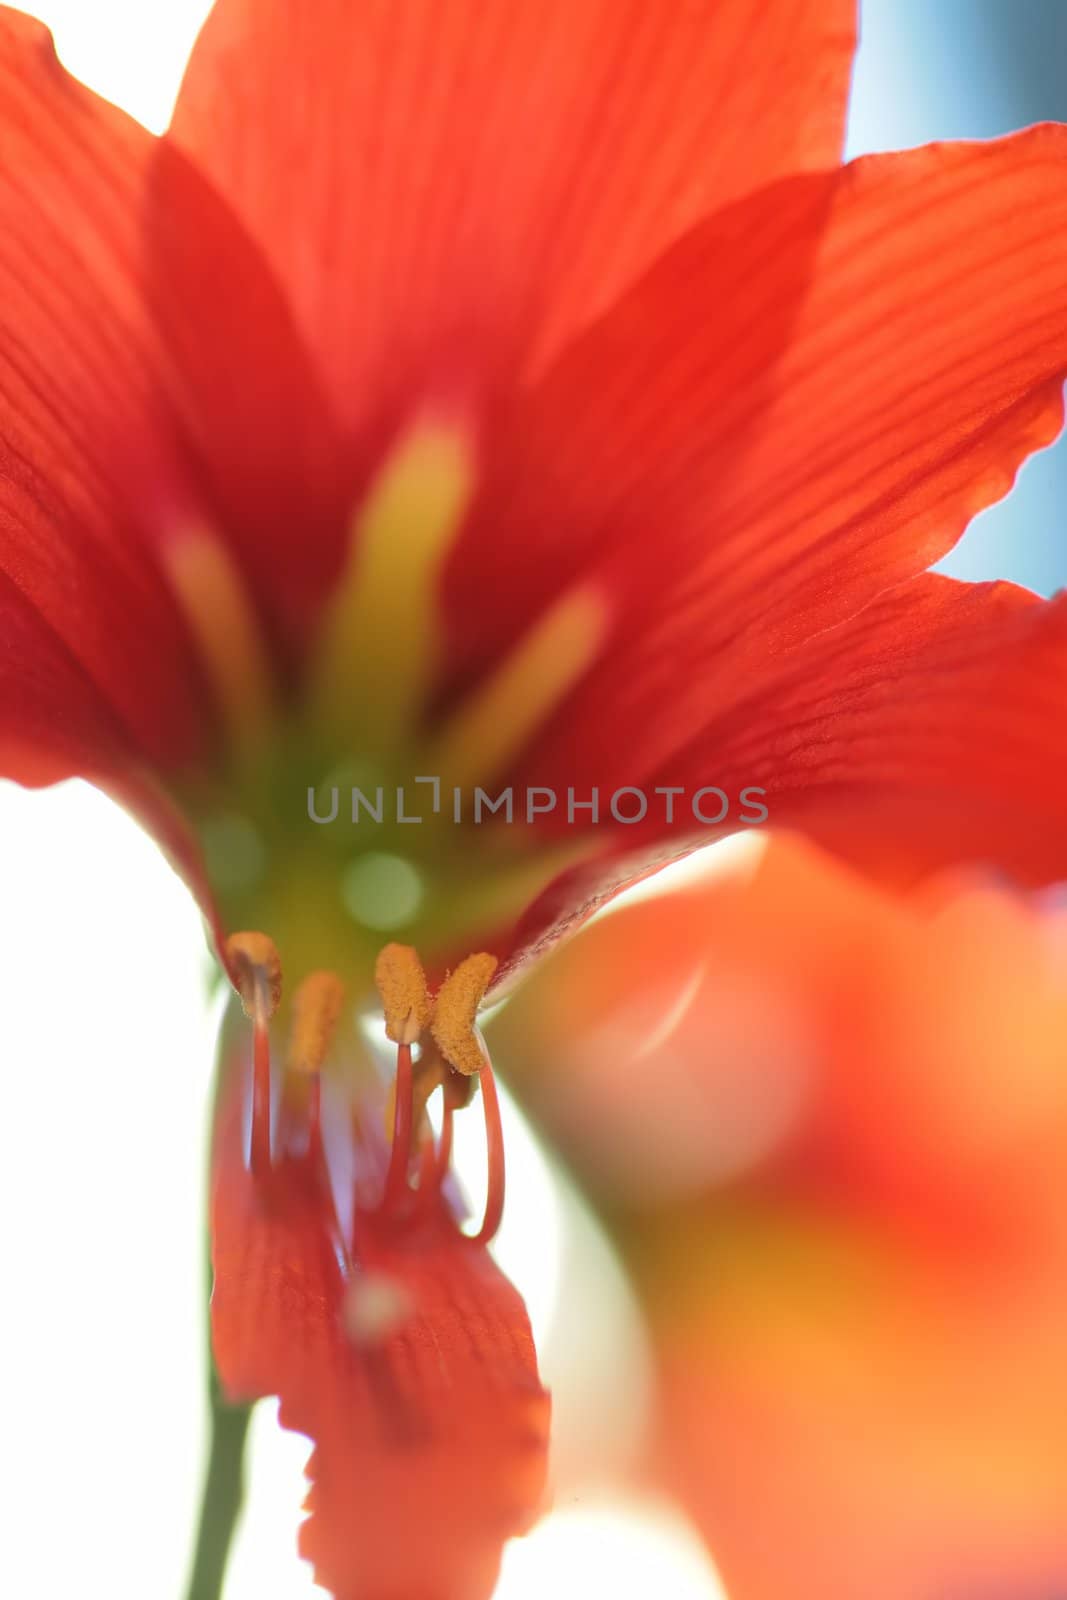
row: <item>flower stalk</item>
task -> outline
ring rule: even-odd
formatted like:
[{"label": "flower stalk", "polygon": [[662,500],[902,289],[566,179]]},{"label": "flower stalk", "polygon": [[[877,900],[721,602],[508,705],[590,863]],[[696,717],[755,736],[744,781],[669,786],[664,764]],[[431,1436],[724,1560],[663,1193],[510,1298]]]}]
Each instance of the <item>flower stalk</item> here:
[{"label": "flower stalk", "polygon": [[212,1361],[209,1368],[209,1405],[210,1451],[203,1486],[194,1551],[184,1600],[220,1600],[237,1522],[243,1506],[245,1490],[244,1454],[252,1407],[247,1404],[229,1405],[223,1396],[215,1367]]}]

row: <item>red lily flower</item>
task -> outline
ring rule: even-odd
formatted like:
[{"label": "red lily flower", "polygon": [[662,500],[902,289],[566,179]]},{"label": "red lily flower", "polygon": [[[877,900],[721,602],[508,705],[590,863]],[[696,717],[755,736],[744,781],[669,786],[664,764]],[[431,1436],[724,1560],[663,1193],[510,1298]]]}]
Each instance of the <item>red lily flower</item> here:
[{"label": "red lily flower", "polygon": [[1057,1595],[1067,1582],[1066,1451],[1067,1211],[1062,1153],[1067,1126],[1067,924],[979,884],[946,884],[910,904],[892,900],[798,842],[774,839],[757,868],[621,909],[554,954],[491,1027],[497,1057],[600,1204],[642,1299],[657,1357],[657,1414],[647,1459],[704,1533],[731,1600]]},{"label": "red lily flower", "polygon": [[[399,1027],[393,1186],[374,1162],[389,1122],[366,1038],[320,976],[335,972],[366,1009],[383,928],[398,928],[433,961],[485,945],[515,970],[629,879],[733,826],[743,790],[875,872],[905,877],[947,860],[987,859],[1032,882],[1064,871],[1067,768],[1046,763],[1067,685],[1067,609],[1002,585],[970,588],[924,572],[1060,425],[1067,356],[1067,129],[837,166],[850,59],[850,4],[557,0],[490,13],[475,0],[219,0],[194,53],[169,135],[158,141],[65,76],[37,24],[0,9],[0,763],[29,784],[82,772],[122,799],[153,828],[195,889],[254,1022],[254,1063],[228,1043],[215,1181],[216,1351],[233,1393],[282,1392],[283,1414],[318,1440],[308,1547],[337,1594],[401,1582],[404,1598],[485,1594],[501,1539],[537,1506],[540,1395],[522,1312],[483,1254],[499,1207],[501,1159],[473,1010],[485,986],[472,980],[448,1041]],[[350,1530],[358,1447],[336,1416],[368,1409],[411,1360],[401,1411],[439,1419],[419,1463],[451,1565],[405,1548],[375,1499]],[[458,1237],[445,1148],[430,1151],[421,1096],[440,1090],[450,1116],[464,1074],[481,1078],[492,1173],[490,1210],[474,1243]],[[299,975],[320,974],[295,1006],[319,1042],[284,1051],[267,1003],[276,957],[245,928],[269,927]],[[352,1276],[378,1262],[408,1318],[381,1328],[389,1375],[350,1329]],[[451,821],[447,795],[481,785],[552,796],[516,826]],[[317,825],[316,793],[398,794],[388,826]],[[474,1457],[506,1499],[474,1495],[445,1520],[448,1473]],[[376,1474],[394,1482],[396,1434],[377,1434]],[[634,822],[608,805],[618,790],[647,806]],[[692,808],[713,787],[728,797],[721,818]],[[354,1168],[380,1179],[372,1199],[350,1181]],[[406,1192],[425,1158],[422,1205]],[[511,1398],[488,1408],[480,1382]]]}]

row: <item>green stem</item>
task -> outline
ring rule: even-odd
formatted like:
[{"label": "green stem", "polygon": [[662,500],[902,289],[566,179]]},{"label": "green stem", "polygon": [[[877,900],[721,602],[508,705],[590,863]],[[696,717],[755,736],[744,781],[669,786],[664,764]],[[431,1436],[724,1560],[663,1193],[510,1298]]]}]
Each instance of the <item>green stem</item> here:
[{"label": "green stem", "polygon": [[236,1524],[244,1499],[244,1449],[251,1412],[251,1406],[230,1406],[223,1399],[213,1364],[211,1368],[209,1402],[210,1408],[211,1446],[201,1503],[194,1559],[185,1600],[219,1600]]},{"label": "green stem", "polygon": [[[229,1405],[224,1398],[214,1362],[210,1333],[210,1303],[213,1285],[210,1232],[206,1229],[203,1236],[205,1273],[206,1356],[209,1379],[208,1398],[210,1449],[202,1492],[193,1559],[184,1600],[220,1600],[236,1525],[245,1499],[244,1453],[251,1413],[251,1405]],[[232,1003],[220,1027],[210,1118],[210,1128],[216,1127],[222,1084],[226,1029],[235,1009]]]}]

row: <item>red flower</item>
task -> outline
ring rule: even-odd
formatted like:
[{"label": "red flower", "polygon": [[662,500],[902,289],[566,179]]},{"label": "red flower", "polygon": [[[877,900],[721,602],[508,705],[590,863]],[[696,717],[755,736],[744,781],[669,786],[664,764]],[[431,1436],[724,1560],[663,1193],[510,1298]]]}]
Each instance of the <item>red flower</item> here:
[{"label": "red flower", "polygon": [[[736,824],[743,790],[761,791],[773,822],[798,824],[873,871],[906,878],[946,860],[990,859],[1029,882],[1064,872],[1067,766],[1046,760],[1067,692],[1067,610],[1005,585],[966,587],[925,571],[1060,425],[1067,354],[1067,130],[1050,127],[984,146],[944,146],[838,167],[853,25],[845,1],[557,0],[495,8],[470,0],[220,0],[196,46],[169,137],[158,141],[65,76],[37,24],[0,10],[0,763],[27,783],[87,774],[146,819],[198,892],[220,949],[233,928],[270,927],[295,972],[332,971],[365,1003],[382,928],[398,928],[435,960],[486,944],[516,968],[632,877]],[[447,1524],[456,1567],[405,1573],[403,1600],[485,1593],[500,1541],[536,1504],[536,1474],[491,1466],[528,1447],[536,1376],[520,1311],[482,1252],[458,1237],[440,1151],[422,1192],[446,1197],[416,1216],[387,1192],[338,1215],[338,1162],[368,1162],[384,1117],[369,1048],[347,1013],[311,1055],[344,1103],[319,1107],[291,1054],[270,1107],[264,949],[230,944],[229,975],[251,989],[259,1065],[226,1093],[216,1152],[216,1341],[224,1377],[243,1394],[281,1390],[284,1414],[319,1439],[309,1547],[339,1595],[393,1569],[395,1521],[370,1514],[345,1533],[355,1460],[333,1413],[393,1383],[339,1326],[357,1238],[416,1308],[390,1359],[415,1363],[406,1409],[432,1411],[426,1341],[444,1340],[450,1460],[476,1457],[511,1494],[470,1500],[445,1520],[446,1451],[420,1455],[434,1516]],[[454,823],[447,798],[477,786],[543,796],[536,820]],[[317,825],[316,794],[398,795],[389,825]],[[458,1057],[439,1041],[412,1092],[455,1098]],[[425,1129],[402,1087],[396,1118],[401,1182]],[[503,1343],[459,1312],[481,1296],[498,1310]],[[513,1397],[510,1412],[477,1396],[477,1373]],[[693,806],[714,788],[727,798],[721,818]],[[647,808],[631,823],[608,803],[619,794]]]},{"label": "red flower", "polygon": [[774,840],[756,868],[619,910],[554,954],[491,1028],[495,1052],[606,1216],[645,1311],[657,1361],[657,1411],[645,1461],[703,1531],[732,1600],[899,1600],[906,1596],[1054,1596],[1067,1581],[1067,1369],[1067,1191],[1065,1187],[1067,987],[1067,923],[974,883],[949,885],[902,905],[795,841]]}]

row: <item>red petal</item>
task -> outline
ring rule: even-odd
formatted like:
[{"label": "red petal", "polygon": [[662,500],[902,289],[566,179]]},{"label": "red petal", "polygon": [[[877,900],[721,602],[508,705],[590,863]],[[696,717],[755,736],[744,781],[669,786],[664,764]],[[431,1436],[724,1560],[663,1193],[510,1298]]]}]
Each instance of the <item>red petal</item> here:
[{"label": "red petal", "polygon": [[947,864],[982,863],[1039,885],[1067,876],[1067,762],[1063,761],[1067,710],[1067,594],[1047,603],[1007,583],[970,585],[930,573],[886,595],[848,623],[821,635],[788,658],[788,669],[685,754],[684,766],[691,775],[714,768],[734,784],[764,784],[772,823],[801,827],[837,852],[888,879],[904,882]]},{"label": "red petal", "polygon": [[766,671],[766,658],[848,616],[892,583],[914,575],[948,551],[974,513],[1005,493],[1020,462],[1059,431],[1067,356],[1067,129],[1049,126],[987,145],[948,145],[863,160],[835,174],[795,180],[752,197],[697,229],[564,358],[513,418],[481,502],[445,574],[456,678],[463,682],[493,661],[564,588],[583,583],[602,593],[615,616],[614,644],[568,710],[573,738],[609,721],[626,731],[629,772],[646,763],[645,736],[662,749],[692,737]]},{"label": "red petal", "polygon": [[0,706],[0,772],[31,785],[45,785],[77,772],[112,771],[131,761],[129,742],[110,707],[63,643],[5,574],[0,571]]},{"label": "red petal", "polygon": [[221,943],[218,918],[196,837],[116,720],[115,713],[66,646],[0,570],[0,772],[30,786],[47,785],[75,773],[96,782],[151,830],[176,871],[183,877],[199,901],[216,942]]},{"label": "red petal", "polygon": [[[202,527],[232,538],[248,558],[245,575],[254,591],[271,554],[287,550],[285,602],[295,610],[309,587],[293,574],[315,561],[314,540],[293,540],[293,527],[314,527],[319,479],[308,468],[313,440],[326,426],[286,313],[241,229],[186,161],[62,71],[42,25],[3,7],[0,11],[0,570],[24,602],[18,654],[10,653],[14,695],[4,700],[5,742],[25,744],[32,720],[21,697],[39,702],[46,674],[57,730],[42,729],[59,770],[101,769],[114,753],[114,741],[97,742],[101,716],[138,759],[170,768],[204,756],[216,723],[212,696],[160,555],[170,540]],[[54,669],[58,651],[70,657],[62,672]]]},{"label": "red petal", "polygon": [[659,0],[554,0],[490,7],[476,0],[220,0],[198,43],[175,111],[174,135],[208,171],[270,255],[347,414],[362,418],[387,394],[429,377],[450,394],[484,382],[510,357],[543,358],[626,287],[669,242],[714,208],[784,173],[833,164],[840,150],[854,26],[851,0],[730,0],[666,6]]},{"label": "red petal", "polygon": [[[930,573],[892,591],[847,622],[779,657],[752,663],[749,693],[737,682],[735,703],[658,770],[642,770],[639,751],[608,747],[616,727],[605,718],[543,749],[530,766],[530,782],[572,785],[580,799],[599,783],[603,814],[615,784],[640,784],[650,801],[647,822],[627,828],[604,826],[590,840],[590,863],[557,879],[512,933],[512,947],[524,963],[549,947],[626,884],[654,867],[739,826],[742,789],[761,787],[771,826],[798,827],[869,873],[901,885],[949,864],[986,864],[1031,885],[1067,878],[1067,770],[1062,748],[1067,718],[1067,594],[1047,602],[1009,584],[970,585]],[[731,801],[724,827],[693,827],[691,797],[704,785],[718,785]],[[653,791],[673,784],[687,792],[675,801],[675,825],[665,825],[666,805]],[[565,829],[565,805],[543,824]],[[722,809],[718,796],[701,802],[710,817]],[[631,733],[643,726],[636,717],[621,724]],[[655,709],[642,712],[654,731]],[[619,685],[620,706],[630,684]]]},{"label": "red petal", "polygon": [[411,1317],[374,1345],[357,1346],[341,1330],[343,1287],[318,1187],[304,1163],[283,1163],[270,1186],[256,1185],[245,1167],[239,1108],[221,1123],[216,1146],[212,1217],[215,1278],[212,1313],[215,1356],[223,1386],[235,1400],[280,1395],[282,1425],[311,1436],[309,1517],[300,1547],[336,1600],[487,1600],[495,1584],[502,1544],[534,1520],[544,1491],[548,1400],[538,1381],[534,1349],[522,1300],[482,1249],[461,1236],[443,1213],[405,1235],[362,1213],[357,1221],[361,1269],[384,1273],[410,1298]]}]

